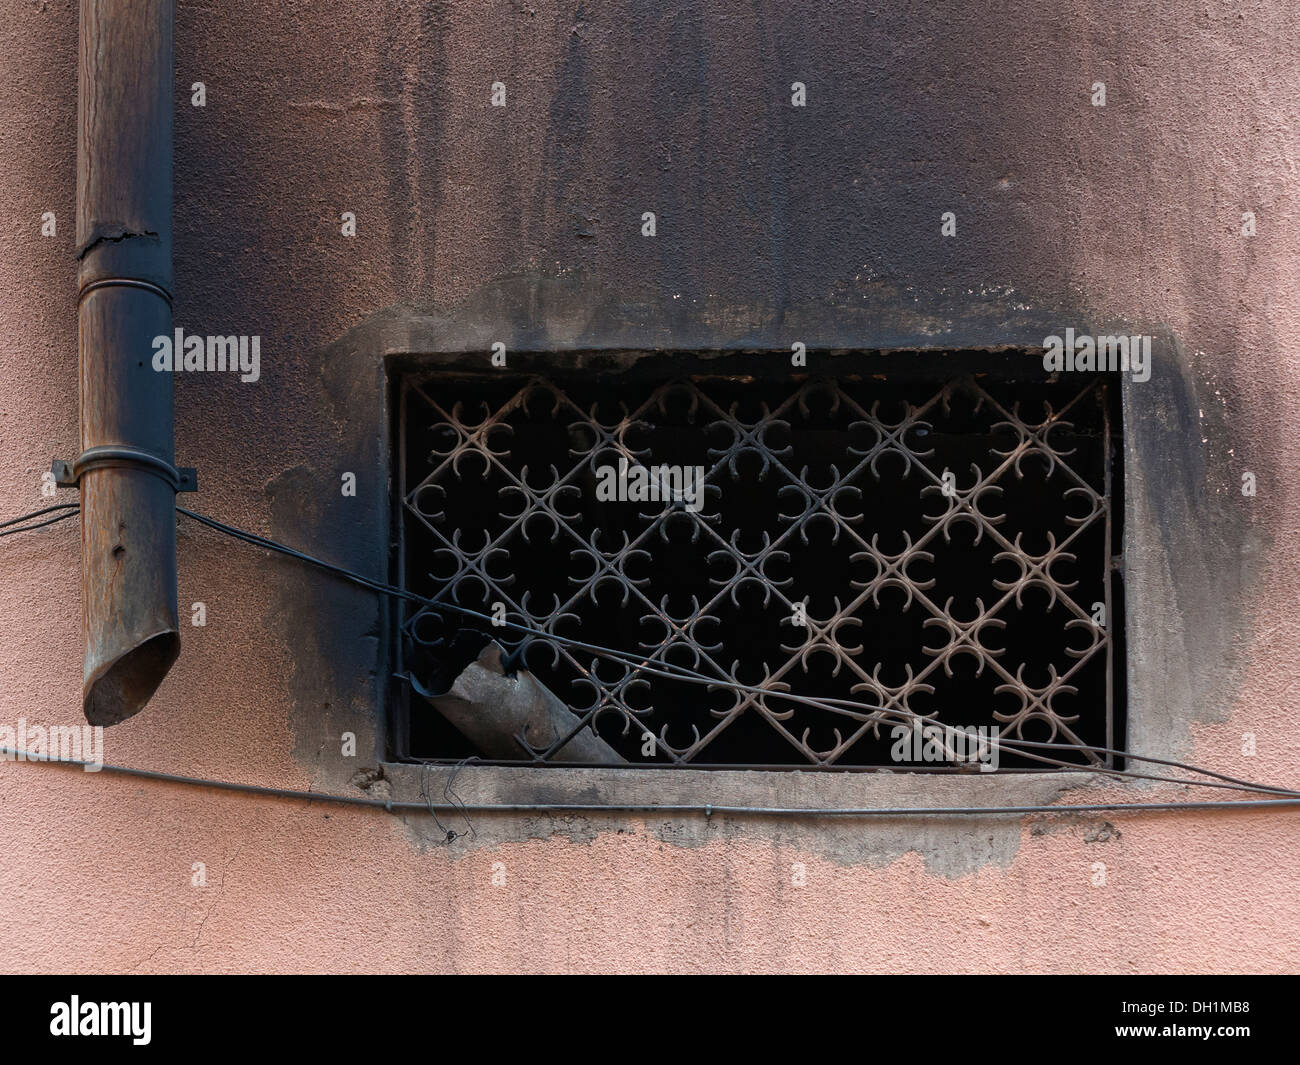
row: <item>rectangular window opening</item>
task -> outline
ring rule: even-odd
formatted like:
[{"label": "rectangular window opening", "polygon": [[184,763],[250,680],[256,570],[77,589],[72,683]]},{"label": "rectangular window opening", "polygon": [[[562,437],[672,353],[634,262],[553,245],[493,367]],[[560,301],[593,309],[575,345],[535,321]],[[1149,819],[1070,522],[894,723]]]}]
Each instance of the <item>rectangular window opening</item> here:
[{"label": "rectangular window opening", "polygon": [[[969,737],[997,741],[1000,773],[1060,769],[1029,754],[1080,766],[1123,767],[1123,759],[1094,748],[1122,749],[1124,737],[1121,448],[1118,378],[1080,372],[1044,376],[1038,358],[1021,353],[1017,372],[880,373],[842,356],[826,363],[857,370],[762,377],[706,371],[679,374],[407,370],[393,377],[395,581],[435,605],[404,601],[398,608],[390,705],[391,751],[398,761],[715,768],[969,772],[989,755]],[[704,682],[659,677],[547,637],[617,649],[654,670],[685,666]],[[468,684],[496,643],[501,665]],[[838,703],[815,706],[784,700],[777,691]],[[452,603],[484,615],[481,621],[439,608]],[[1020,749],[1012,741],[1051,742],[1060,748]],[[909,713],[938,728],[910,729]]]}]

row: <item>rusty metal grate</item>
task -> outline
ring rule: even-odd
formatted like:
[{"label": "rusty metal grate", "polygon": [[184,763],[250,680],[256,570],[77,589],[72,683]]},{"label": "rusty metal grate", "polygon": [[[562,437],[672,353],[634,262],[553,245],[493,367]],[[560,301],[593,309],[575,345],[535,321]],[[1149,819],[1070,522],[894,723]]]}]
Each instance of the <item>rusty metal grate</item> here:
[{"label": "rusty metal grate", "polygon": [[[1075,745],[1064,758],[1081,765],[1114,763],[1077,746],[1116,747],[1118,581],[1111,562],[1118,542],[1112,519],[1112,417],[1107,382],[1091,377],[1015,384],[980,375],[920,384],[866,374],[767,381],[705,374],[649,383],[613,376],[585,380],[501,375],[408,375],[397,385],[399,580],[410,590],[541,630],[686,666],[718,682],[714,689],[656,677],[535,637],[406,606],[401,618],[396,677],[444,684],[489,637],[503,645],[511,668],[527,668],[623,757],[633,764],[802,768],[946,768],[897,758],[892,721],[877,711],[812,707],[727,688],[729,682],[916,713],[942,725],[990,727],[998,736]],[[607,502],[596,498],[599,466],[703,466],[707,488],[698,512],[684,502]],[[413,697],[399,720],[401,756],[424,760],[458,759],[480,753]],[[558,747],[535,749],[520,737],[518,761],[549,764]],[[1007,752],[1002,769],[1048,769]]]}]

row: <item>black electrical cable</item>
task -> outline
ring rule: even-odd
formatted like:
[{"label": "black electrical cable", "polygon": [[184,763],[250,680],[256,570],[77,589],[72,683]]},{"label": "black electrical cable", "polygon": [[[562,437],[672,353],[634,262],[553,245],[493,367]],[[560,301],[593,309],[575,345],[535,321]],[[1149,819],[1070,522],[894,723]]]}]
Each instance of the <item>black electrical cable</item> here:
[{"label": "black electrical cable", "polygon": [[[1026,757],[1072,772],[1093,773],[1193,786],[1214,787],[1286,796],[1300,796],[1300,791],[1250,782],[1176,761],[1139,755],[1110,748],[1000,738],[998,743]],[[505,625],[533,637],[553,641],[590,652],[635,669],[668,679],[703,684],[712,688],[726,688],[779,698],[842,714],[864,721],[883,716],[928,723],[926,719],[910,711],[837,699],[815,699],[772,689],[761,689],[731,681],[714,679],[667,661],[660,664],[672,673],[649,666],[647,658],[549,633],[533,627],[507,621]],[[243,530],[177,505],[177,511],[201,524],[245,542],[290,556],[380,593],[418,603],[434,610],[447,610],[490,623],[495,619],[458,605],[430,599],[364,576],[314,557],[273,540]],[[1111,754],[1135,760],[1164,765],[1219,779],[1226,783],[1182,779],[1096,766],[1083,766],[1035,754],[1019,747],[1029,747]],[[27,531],[70,518],[79,510],[79,503],[58,504],[0,524],[1,530],[56,511],[67,512],[44,522],[10,530],[16,532]],[[1154,809],[1198,807],[1204,809],[1269,804],[1239,801],[1224,803],[1121,804],[1093,804],[1096,809]],[[975,812],[1026,812],[1059,810],[1063,807],[1043,807],[967,808]],[[238,788],[243,786],[214,781],[161,774],[160,779]],[[301,793],[261,788],[257,791],[273,794],[320,796],[315,793]],[[150,771],[105,766],[119,772],[152,775]],[[363,803],[394,807],[383,800],[355,800]],[[410,804],[411,808],[439,808],[426,802]],[[755,812],[774,808],[733,808]],[[1290,800],[1271,800],[1274,804],[1291,805]],[[336,796],[336,801],[353,801],[352,797]],[[966,808],[944,808],[943,813]],[[578,806],[564,806],[565,809],[582,809]],[[483,809],[497,809],[503,807],[489,806]],[[515,804],[510,809],[525,809]],[[711,807],[720,812],[727,808]]]},{"label": "black electrical cable", "polygon": [[77,511],[81,508],[79,503],[61,503],[49,506],[19,517],[0,522],[0,529],[25,522],[52,512],[64,510],[71,511]]},{"label": "black electrical cable", "polygon": [[[1080,744],[1060,744],[1003,738],[998,743],[1021,756],[1068,772],[1105,774],[1109,776],[1283,795],[1300,795],[1292,789],[1260,785],[1182,763]],[[593,653],[649,675],[717,688],[722,687],[789,700],[866,721],[883,716],[896,721],[927,721],[910,711],[847,700],[810,698],[772,689],[763,689],[715,679],[670,662],[662,662],[663,670],[649,664],[648,658],[637,659],[624,652],[545,632],[535,628],[507,621],[507,625],[536,638],[552,640]],[[460,605],[429,599],[367,578],[291,548],[177,506],[178,511],[207,526],[244,541],[297,558],[381,593],[401,596],[435,610],[444,609],[492,624],[493,619]],[[1027,747],[1111,754],[1171,766],[1225,781],[1219,784],[1104,767],[1085,766],[1033,753]],[[2,524],[0,529],[57,510],[69,511],[44,522],[3,532],[0,536],[27,531],[75,516],[78,504],[59,504]],[[565,735],[555,746],[562,746],[570,737]]]},{"label": "black electrical cable", "polygon": [[[1291,789],[1256,784],[1179,762],[1142,756],[1110,749],[1001,738],[998,743],[1024,757],[1071,772],[1098,773],[1110,776],[1285,795],[1300,795]],[[588,651],[650,675],[718,688],[723,687],[784,699],[843,714],[865,722],[883,715],[896,720],[927,720],[909,711],[837,699],[814,699],[772,689],[762,689],[733,682],[716,680],[670,662],[662,662],[663,670],[650,665],[646,657],[638,659],[625,652],[545,632],[526,625],[507,621],[507,626],[537,638],[543,638]],[[178,506],[177,511],[211,528],[251,544],[286,554],[383,594],[404,598],[436,610],[443,609],[490,623],[492,618],[456,604],[428,599],[324,561],[279,543]],[[1106,753],[1178,768],[1226,781],[1218,784],[1103,767],[1089,767],[1033,753],[1021,747],[1056,749],[1071,752],[1081,750]],[[10,525],[59,509],[76,511],[78,504],[60,504],[3,524]],[[72,516],[71,512],[51,521]]]},{"label": "black electrical cable", "polygon": [[[1111,749],[1000,738],[999,745],[1030,759],[1072,772],[1095,773],[1117,777],[1299,797],[1300,791],[1250,782],[1176,761],[1154,758]],[[546,632],[507,619],[506,627],[593,653],[654,676],[717,688],[726,688],[783,699],[867,721],[886,715],[898,720],[931,723],[911,711],[835,699],[819,699],[710,678],[673,663],[661,662],[663,668],[678,671],[669,673],[625,652]],[[201,524],[245,542],[288,555],[380,593],[424,605],[434,610],[446,610],[491,624],[495,619],[459,605],[435,600],[369,578],[274,541],[178,506],[177,511]],[[1098,766],[1083,766],[1018,749],[1023,746],[1071,751],[1085,750],[1114,754],[1130,759],[1161,764],[1226,781],[1222,783],[1182,779]],[[840,710],[833,704],[851,707],[856,711]]]},{"label": "black electrical cable", "polygon": [[[79,512],[79,506],[75,504],[63,504],[57,506],[45,508],[27,515],[0,524],[0,537],[18,534],[49,526],[76,516]],[[11,527],[59,509],[65,512],[49,519],[31,524],[25,524],[20,527]]]}]

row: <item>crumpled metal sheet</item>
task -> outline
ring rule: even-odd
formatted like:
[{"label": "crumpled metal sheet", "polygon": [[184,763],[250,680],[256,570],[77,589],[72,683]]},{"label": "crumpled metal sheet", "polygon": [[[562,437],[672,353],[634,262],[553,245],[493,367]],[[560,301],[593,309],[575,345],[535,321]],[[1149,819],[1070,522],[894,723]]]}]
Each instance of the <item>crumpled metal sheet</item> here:
[{"label": "crumpled metal sheet", "polygon": [[412,676],[412,686],[488,758],[517,759],[532,757],[532,749],[546,750],[572,733],[570,738],[548,756],[551,761],[625,765],[626,760],[595,734],[567,706],[525,669],[507,676],[502,664],[502,648],[494,641],[484,646],[477,659],[460,673],[447,691],[438,695],[424,688]]}]

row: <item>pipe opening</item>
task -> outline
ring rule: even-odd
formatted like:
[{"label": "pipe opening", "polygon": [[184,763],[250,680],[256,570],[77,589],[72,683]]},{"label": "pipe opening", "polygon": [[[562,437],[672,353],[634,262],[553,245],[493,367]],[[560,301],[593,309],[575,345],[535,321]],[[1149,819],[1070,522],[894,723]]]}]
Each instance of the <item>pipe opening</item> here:
[{"label": "pipe opening", "polygon": [[180,637],[176,631],[165,631],[150,638],[110,663],[87,682],[83,705],[85,716],[91,725],[108,726],[118,723],[136,714],[146,705],[180,654]]}]

